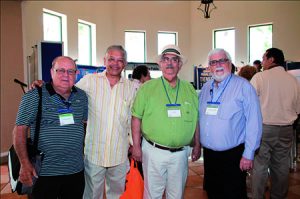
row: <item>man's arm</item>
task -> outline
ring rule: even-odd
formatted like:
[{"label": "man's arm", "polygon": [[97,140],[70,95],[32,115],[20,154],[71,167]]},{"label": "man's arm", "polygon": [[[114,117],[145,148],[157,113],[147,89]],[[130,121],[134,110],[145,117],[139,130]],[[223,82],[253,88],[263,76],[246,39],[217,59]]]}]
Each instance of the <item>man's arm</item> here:
[{"label": "man's arm", "polygon": [[21,125],[23,126],[15,126],[13,132],[14,137],[13,141],[14,147],[18,156],[21,166],[19,174],[19,178],[22,183],[26,185],[32,185],[32,180],[33,176],[38,177],[35,170],[30,161],[28,157],[26,141],[27,139],[27,134],[29,127],[25,125]]},{"label": "man's arm", "polygon": [[195,128],[194,136],[193,141],[194,139],[192,154],[192,160],[193,162],[197,160],[201,157],[201,148],[200,139],[199,128],[199,124],[197,120],[196,130]]},{"label": "man's arm", "polygon": [[132,132],[133,143],[132,154],[133,159],[134,159],[141,162],[142,160],[141,140],[141,120],[139,118],[132,116],[131,126]]}]

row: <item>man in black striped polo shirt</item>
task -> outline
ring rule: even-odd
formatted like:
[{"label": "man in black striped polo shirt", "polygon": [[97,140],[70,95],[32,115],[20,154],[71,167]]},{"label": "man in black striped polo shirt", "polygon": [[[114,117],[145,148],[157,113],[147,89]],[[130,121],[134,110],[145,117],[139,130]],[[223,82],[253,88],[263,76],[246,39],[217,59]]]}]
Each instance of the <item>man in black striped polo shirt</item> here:
[{"label": "man in black striped polo shirt", "polygon": [[26,93],[22,98],[19,108],[16,121],[16,125],[14,129],[14,145],[21,163],[20,176],[20,181],[24,184],[31,185],[33,177],[38,177],[32,193],[33,198],[44,199],[54,199],[58,198],[67,199],[81,199],[84,190],[83,155],[84,131],[84,125],[87,120],[88,100],[85,92],[74,86],[77,71],[75,62],[69,57],[61,56],[54,59],[51,70],[52,82],[42,85],[42,109],[39,140],[38,141],[38,149],[44,153],[44,157],[39,177],[28,158],[26,147],[26,139],[29,128],[31,133],[31,138],[33,138],[39,98],[37,88]]}]

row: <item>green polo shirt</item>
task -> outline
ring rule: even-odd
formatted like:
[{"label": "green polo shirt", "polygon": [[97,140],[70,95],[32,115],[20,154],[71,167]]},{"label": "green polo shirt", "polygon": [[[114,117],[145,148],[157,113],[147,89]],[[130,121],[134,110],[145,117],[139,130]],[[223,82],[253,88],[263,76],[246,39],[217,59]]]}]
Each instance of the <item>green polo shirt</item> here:
[{"label": "green polo shirt", "polygon": [[[158,78],[146,82],[138,91],[135,101],[132,108],[132,115],[142,120],[142,129],[143,135],[146,139],[164,146],[171,147],[179,147],[189,145],[192,140],[198,118],[198,98],[195,90],[189,82],[183,80],[177,81],[177,86],[173,89],[164,78]],[[168,104],[175,104],[177,93],[177,88],[179,88],[177,102],[180,106],[171,108],[174,108],[180,109],[181,117],[168,117],[168,110],[170,107],[165,106]],[[171,103],[169,101],[170,98]]]}]

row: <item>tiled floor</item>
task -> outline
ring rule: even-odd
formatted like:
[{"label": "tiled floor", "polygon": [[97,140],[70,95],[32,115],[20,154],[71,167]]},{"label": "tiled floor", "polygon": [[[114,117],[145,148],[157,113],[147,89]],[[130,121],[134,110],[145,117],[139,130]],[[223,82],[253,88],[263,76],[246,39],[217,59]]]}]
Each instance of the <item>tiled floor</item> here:
[{"label": "tiled floor", "polygon": [[[190,162],[189,165],[189,175],[187,181],[185,192],[184,199],[207,199],[206,193],[203,189],[202,187],[203,183],[203,165],[202,161],[199,161],[195,162]],[[11,190],[8,181],[7,166],[5,165],[1,165],[1,193],[0,198],[3,199],[24,199],[28,197],[24,196],[18,196],[18,195],[14,193],[12,195]],[[290,173],[290,179],[289,183],[290,185],[288,195],[288,199],[300,199],[300,163],[298,163],[296,171]],[[267,195],[268,197],[268,192]]]}]

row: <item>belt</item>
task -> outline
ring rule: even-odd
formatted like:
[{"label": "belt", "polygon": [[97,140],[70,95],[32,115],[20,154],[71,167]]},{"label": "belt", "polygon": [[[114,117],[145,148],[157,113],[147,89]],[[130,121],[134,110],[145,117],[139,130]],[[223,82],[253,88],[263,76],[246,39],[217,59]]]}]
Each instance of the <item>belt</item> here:
[{"label": "belt", "polygon": [[268,126],[279,127],[292,127],[292,125],[272,125],[264,124]]},{"label": "belt", "polygon": [[159,145],[149,140],[145,139],[148,143],[155,147],[160,149],[169,151],[173,153],[174,152],[182,151],[184,148],[185,147],[175,148],[171,148]]}]

